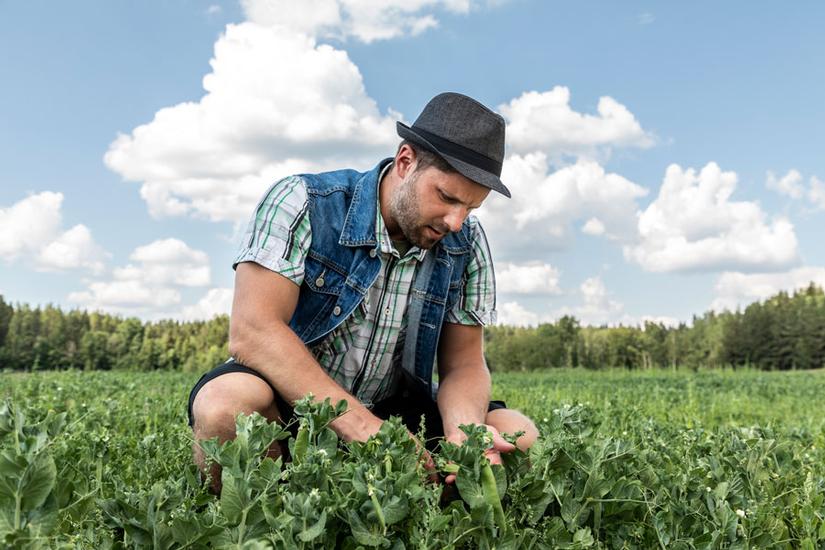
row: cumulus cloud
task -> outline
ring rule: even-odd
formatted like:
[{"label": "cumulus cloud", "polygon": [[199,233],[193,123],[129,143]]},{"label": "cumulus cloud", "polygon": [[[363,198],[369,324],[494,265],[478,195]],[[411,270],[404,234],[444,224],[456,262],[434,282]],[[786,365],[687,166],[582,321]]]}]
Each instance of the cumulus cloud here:
[{"label": "cumulus cloud", "polygon": [[497,264],[496,275],[497,291],[504,293],[527,294],[560,294],[559,282],[560,274],[559,270],[549,264],[535,261],[523,264],[505,263]]},{"label": "cumulus cloud", "polygon": [[109,255],[94,240],[89,229],[80,223],[67,230],[62,230],[62,203],[64,197],[62,193],[48,191],[32,195],[6,208],[0,208],[0,258],[9,262],[19,260],[32,264],[36,269],[44,271],[60,271],[74,269],[84,269],[99,274],[104,268],[104,259]]},{"label": "cumulus cloud", "polygon": [[365,169],[392,149],[397,140],[393,126],[398,114],[381,115],[374,100],[366,94],[360,72],[344,51],[317,44],[313,37],[250,22],[229,26],[216,44],[211,73],[204,78],[205,95],[199,102],[188,102],[159,110],[152,121],[116,138],[103,158],[108,167],[128,180],[142,182],[141,194],[153,216],[195,216],[217,221],[240,221],[246,218],[267,186],[276,179],[294,173],[359,165]]},{"label": "cumulus cloud", "polygon": [[200,99],[160,109],[151,121],[116,137],[103,158],[107,166],[127,180],[141,183],[140,193],[153,217],[190,216],[217,221],[243,222],[265,189],[276,179],[294,173],[335,169],[345,166],[366,169],[392,150],[398,141],[393,124],[404,117],[390,109],[384,114],[365,90],[362,75],[345,51],[317,42],[320,36],[353,37],[366,42],[419,32],[436,24],[432,10],[466,13],[473,3],[469,0],[309,0],[298,2],[283,0],[243,0],[247,22],[230,25],[216,43],[211,72],[202,80],[206,94]]},{"label": "cumulus cloud", "polygon": [[799,171],[793,169],[779,179],[773,172],[768,171],[766,179],[766,187],[779,193],[795,199],[799,199],[803,197],[804,193],[804,187],[802,184],[802,176]]},{"label": "cumulus cloud", "polygon": [[522,305],[514,301],[501,303],[497,307],[498,319],[497,324],[511,326],[535,326],[543,322],[547,322],[547,319],[543,318],[537,314],[524,308]]},{"label": "cumulus cloud", "polygon": [[825,287],[825,267],[816,267],[808,266],[777,273],[757,273],[725,272],[721,274],[715,285],[715,298],[711,305],[712,309],[719,311],[726,309],[730,310],[747,305],[752,302],[765,299],[776,294],[781,291],[789,292],[806,287],[812,282],[821,287]]},{"label": "cumulus cloud", "polygon": [[716,163],[710,162],[698,173],[692,169],[685,170],[674,164],[668,168],[657,198],[639,215],[638,226],[640,239],[637,244],[624,246],[625,258],[636,262],[646,270],[657,272],[731,270],[752,271],[777,270],[791,266],[799,260],[796,235],[792,223],[782,216],[769,220],[757,202],[732,201],[731,197],[736,188],[737,176],[734,172],[723,172]]},{"label": "cumulus cloud", "polygon": [[815,176],[810,177],[806,186],[802,175],[797,169],[792,169],[779,179],[773,172],[768,172],[766,178],[766,187],[781,194],[796,200],[806,199],[817,210],[825,210],[825,183]]},{"label": "cumulus cloud", "polygon": [[598,115],[584,114],[574,111],[570,105],[570,90],[563,86],[557,86],[546,92],[529,91],[498,108],[507,122],[507,140],[511,151],[516,154],[524,154],[541,151],[555,159],[563,155],[588,156],[606,152],[615,147],[650,147],[654,142],[652,136],[643,130],[633,114],[623,105],[611,97],[600,97],[597,108]]},{"label": "cumulus cloud", "polygon": [[178,239],[162,239],[136,248],[129,257],[132,263],[114,269],[110,280],[101,280],[90,282],[86,290],[71,293],[67,300],[87,308],[126,314],[146,314],[158,309],[168,310],[169,306],[181,304],[182,297],[179,289],[183,287],[204,287],[210,284],[209,258],[204,252],[193,249]]},{"label": "cumulus cloud", "polygon": [[[620,324],[638,324],[638,321],[623,314],[624,307],[622,303],[614,299],[599,275],[584,280],[576,290],[566,292],[568,296],[576,298],[578,303],[570,306],[550,307],[545,306],[540,313],[527,308],[518,301],[506,301],[498,304],[497,308],[499,324],[517,326],[533,326],[543,323],[552,323],[566,315],[574,316],[584,325]],[[563,293],[560,289],[558,294]]]},{"label": "cumulus cloud", "polygon": [[474,2],[470,0],[303,0],[299,3],[292,0],[241,0],[248,20],[267,26],[280,26],[298,30],[309,35],[334,37],[343,39],[351,36],[365,43],[394,38],[407,34],[415,35],[437,26],[438,22],[434,14],[421,12],[441,9],[455,13],[467,13]]},{"label": "cumulus cloud", "polygon": [[181,299],[180,293],[177,289],[167,288],[158,288],[136,279],[131,280],[99,281],[89,283],[88,290],[70,293],[67,300],[90,309],[108,311],[114,313],[134,314],[149,311],[153,308],[163,308],[180,303]]},{"label": "cumulus cloud", "polygon": [[114,269],[114,278],[118,280],[140,280],[152,285],[173,285],[193,287],[207,286],[210,282],[210,271],[208,255],[201,251],[192,249],[185,243],[177,239],[170,238],[155,241],[147,245],[138,247],[130,256],[130,260],[138,263]]},{"label": "cumulus cloud", "polygon": [[551,173],[547,156],[539,152],[523,156],[511,155],[505,162],[502,178],[508,185],[512,193],[512,199],[504,200],[494,197],[484,203],[478,214],[487,229],[487,233],[497,258],[507,259],[522,257],[529,252],[533,256],[564,245],[574,222],[587,220],[584,230],[592,234],[600,234],[615,241],[630,241],[635,240],[637,200],[647,194],[647,190],[617,174],[605,172],[604,168],[594,161],[582,160]]},{"label": "cumulus cloud", "polygon": [[60,271],[79,268],[88,270],[95,274],[101,274],[105,268],[103,260],[108,254],[96,244],[92,237],[90,230],[82,224],[78,224],[65,232],[44,247],[40,252],[37,259],[39,269],[49,271]]},{"label": "cumulus cloud", "polygon": [[229,314],[231,310],[233,295],[233,289],[229,288],[212,288],[194,305],[184,307],[181,313],[180,318],[184,320],[196,321],[197,320],[208,320],[219,315]]},{"label": "cumulus cloud", "polygon": [[594,217],[588,220],[582,227],[582,232],[586,234],[597,236],[605,234],[605,226],[598,218]]},{"label": "cumulus cloud", "polygon": [[810,179],[810,187],[808,191],[808,197],[811,203],[818,209],[825,210],[825,183],[813,175]]},{"label": "cumulus cloud", "polygon": [[583,300],[583,304],[574,310],[577,317],[585,324],[597,325],[607,323],[615,319],[617,315],[623,310],[623,304],[617,301],[613,300],[604,283],[600,277],[596,276],[586,279],[580,286],[579,291]]}]

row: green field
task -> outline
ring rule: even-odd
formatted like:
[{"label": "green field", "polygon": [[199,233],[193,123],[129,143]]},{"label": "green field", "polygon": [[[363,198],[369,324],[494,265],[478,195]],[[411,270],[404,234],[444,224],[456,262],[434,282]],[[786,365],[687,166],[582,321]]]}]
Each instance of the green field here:
[{"label": "green field", "polygon": [[227,465],[230,489],[219,500],[199,488],[190,461],[191,434],[186,424],[186,396],[197,375],[175,373],[75,372],[0,375],[0,449],[0,547],[140,547],[349,548],[530,548],[825,548],[825,374],[821,371],[775,373],[750,371],[650,372],[553,370],[545,373],[496,375],[494,396],[532,416],[544,435],[529,457],[513,457],[504,471],[495,473],[504,515],[499,515],[480,462],[454,448],[445,452],[466,480],[451,503],[440,487],[419,483],[416,462],[405,457],[403,435],[392,425],[375,442],[339,452],[323,427],[325,411],[314,410],[306,419],[306,445],[297,451],[302,460],[288,466],[261,460],[258,453],[278,431],[257,422],[246,422],[244,440],[213,452]]}]

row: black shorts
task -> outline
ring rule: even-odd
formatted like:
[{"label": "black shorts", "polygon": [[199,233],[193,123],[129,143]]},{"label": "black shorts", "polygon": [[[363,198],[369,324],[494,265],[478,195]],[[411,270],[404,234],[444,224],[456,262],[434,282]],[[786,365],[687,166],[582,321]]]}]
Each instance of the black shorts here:
[{"label": "black shorts", "polygon": [[[444,436],[441,416],[436,403],[427,392],[416,388],[411,384],[402,383],[402,387],[391,397],[373,404],[371,412],[380,418],[387,419],[391,416],[398,416],[412,433],[418,433],[422,416],[424,416],[426,442],[429,449],[434,449],[440,439]],[[293,436],[297,434],[297,422],[289,422],[295,419],[293,409],[260,373],[231,359],[201,376],[189,394],[188,412],[189,426],[193,427],[193,415],[192,408],[195,397],[199,391],[206,383],[223,374],[239,372],[254,375],[267,382],[274,394],[276,407],[284,419],[286,419]],[[488,411],[507,408],[503,401],[491,401],[488,406]]]}]

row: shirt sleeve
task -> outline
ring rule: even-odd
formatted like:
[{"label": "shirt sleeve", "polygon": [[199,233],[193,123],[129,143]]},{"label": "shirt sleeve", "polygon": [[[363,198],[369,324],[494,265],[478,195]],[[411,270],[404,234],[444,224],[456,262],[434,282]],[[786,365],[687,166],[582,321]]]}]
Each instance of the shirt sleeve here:
[{"label": "shirt sleeve", "polygon": [[497,318],[496,305],[496,293],[494,268],[486,236],[480,222],[472,215],[469,219],[472,236],[471,257],[465,268],[459,299],[445,317],[445,321],[450,323],[468,325],[487,325],[494,324]]},{"label": "shirt sleeve", "polygon": [[304,263],[311,244],[311,227],[308,211],[308,197],[304,181],[299,176],[291,176],[274,183],[261,200],[251,218],[237,254],[233,263],[233,270],[241,262],[253,262],[282,275],[288,278],[300,286],[304,277]]}]

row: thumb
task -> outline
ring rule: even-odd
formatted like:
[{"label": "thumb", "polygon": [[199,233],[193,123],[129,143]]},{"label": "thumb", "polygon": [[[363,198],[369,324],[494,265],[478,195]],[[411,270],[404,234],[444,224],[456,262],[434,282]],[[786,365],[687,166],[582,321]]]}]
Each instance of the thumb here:
[{"label": "thumb", "polygon": [[511,452],[515,450],[516,446],[509,442],[504,439],[496,428],[487,424],[488,431],[492,434],[492,443],[493,445],[492,450],[500,452]]}]

